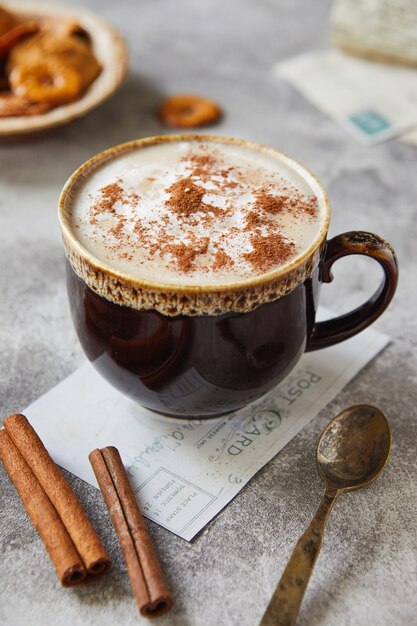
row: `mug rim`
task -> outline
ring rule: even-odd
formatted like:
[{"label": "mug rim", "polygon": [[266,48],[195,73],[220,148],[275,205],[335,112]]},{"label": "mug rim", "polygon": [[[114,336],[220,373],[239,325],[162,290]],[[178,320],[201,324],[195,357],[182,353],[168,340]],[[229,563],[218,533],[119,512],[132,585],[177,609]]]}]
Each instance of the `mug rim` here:
[{"label": "mug rim", "polygon": [[[76,169],[66,182],[60,194],[58,206],[58,217],[66,251],[70,251],[93,270],[109,276],[114,280],[120,280],[137,289],[146,289],[158,292],[192,294],[212,294],[226,292],[234,292],[261,286],[285,278],[306,264],[309,260],[325,242],[330,224],[330,206],[327,194],[323,185],[317,176],[304,165],[284,152],[268,146],[247,140],[224,136],[184,133],[186,134],[162,135],[133,140],[114,146],[99,153],[89,159]],[[253,277],[245,278],[236,282],[230,283],[203,285],[166,283],[142,278],[117,269],[99,259],[85,248],[76,237],[70,222],[72,196],[82,182],[101,165],[123,154],[139,149],[159,144],[179,141],[196,141],[237,145],[270,155],[281,160],[302,176],[313,190],[318,200],[320,209],[323,213],[319,230],[310,245],[292,260],[266,273]]]}]

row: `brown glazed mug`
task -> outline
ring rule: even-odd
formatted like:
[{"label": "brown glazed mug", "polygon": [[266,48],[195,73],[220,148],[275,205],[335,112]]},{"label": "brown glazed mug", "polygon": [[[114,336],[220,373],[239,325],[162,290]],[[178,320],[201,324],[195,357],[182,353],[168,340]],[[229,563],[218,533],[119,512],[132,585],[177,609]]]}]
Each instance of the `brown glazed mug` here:
[{"label": "brown glazed mug", "polygon": [[[287,376],[304,352],[324,348],[345,340],[363,330],[379,317],[391,301],[397,285],[398,273],[396,257],[390,245],[378,236],[367,232],[346,232],[327,241],[330,213],[327,196],[320,182],[306,168],[284,154],[266,147],[234,139],[187,135],[151,138],[130,142],[103,152],[80,167],[65,185],[59,202],[59,217],[67,260],[67,285],[72,317],[81,343],[87,356],[106,379],[121,391],[152,411],[179,418],[210,418],[241,408],[269,391]],[[80,243],[71,221],[71,207],[80,184],[101,164],[121,155],[152,145],[181,140],[232,143],[269,153],[303,176],[314,191],[324,211],[318,236],[296,259],[268,273],[232,285],[206,286],[173,285],[143,280],[119,271],[93,257]],[[332,281],[331,267],[338,259],[351,254],[370,256],[381,265],[384,275],[379,288],[367,302],[349,313],[324,322],[315,322],[320,285]]]}]

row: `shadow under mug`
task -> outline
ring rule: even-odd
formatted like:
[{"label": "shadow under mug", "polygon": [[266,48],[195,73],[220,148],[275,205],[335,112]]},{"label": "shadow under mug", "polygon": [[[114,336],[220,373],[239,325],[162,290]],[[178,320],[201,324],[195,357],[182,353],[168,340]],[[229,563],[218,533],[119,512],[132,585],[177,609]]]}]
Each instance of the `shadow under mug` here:
[{"label": "shadow under mug", "polygon": [[[397,260],[391,246],[377,235],[365,232],[347,232],[327,241],[328,219],[323,220],[323,226],[313,245],[291,264],[248,284],[221,291],[144,284],[104,266],[81,247],[71,227],[70,211],[71,199],[79,181],[101,162],[123,152],[152,145],[152,141],[176,141],[178,136],[161,138],[141,140],[113,148],[88,162],[71,177],[61,195],[59,214],[67,258],[67,286],[72,316],[80,341],[87,356],[104,377],[121,391],[152,411],[179,418],[206,418],[218,416],[241,408],[269,391],[288,375],[304,352],[327,347],[350,338],[370,325],[386,309],[394,294],[398,278]],[[376,260],[383,269],[382,283],[371,298],[350,313],[322,322],[315,321],[321,283],[332,281],[331,268],[336,260],[351,254],[366,255]],[[255,146],[294,163],[320,188],[329,212],[325,191],[315,177],[287,156],[265,147]],[[167,295],[178,304],[175,315],[158,306],[160,295]],[[238,140],[186,136],[186,140],[210,140],[238,143]]]}]

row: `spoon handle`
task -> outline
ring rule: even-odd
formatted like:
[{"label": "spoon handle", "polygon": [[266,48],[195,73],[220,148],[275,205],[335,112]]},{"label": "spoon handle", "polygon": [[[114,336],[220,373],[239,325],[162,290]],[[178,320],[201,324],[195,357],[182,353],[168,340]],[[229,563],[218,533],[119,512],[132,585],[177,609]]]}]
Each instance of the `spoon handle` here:
[{"label": "spoon handle", "polygon": [[328,517],[336,498],[341,491],[327,489],[321,502],[311,522],[297,543],[282,575],[259,626],[293,626],[296,621],[301,603],[316,561],[320,551],[324,532]]}]

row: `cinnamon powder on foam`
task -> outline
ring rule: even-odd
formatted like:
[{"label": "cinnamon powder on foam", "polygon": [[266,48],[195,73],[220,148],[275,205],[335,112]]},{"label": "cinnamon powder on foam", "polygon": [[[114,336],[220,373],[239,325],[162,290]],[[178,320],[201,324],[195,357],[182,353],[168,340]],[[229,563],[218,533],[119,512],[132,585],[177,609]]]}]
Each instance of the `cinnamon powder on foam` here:
[{"label": "cinnamon powder on foam", "polygon": [[[107,213],[118,220],[110,231],[117,243],[108,246],[116,254],[119,247],[132,247],[132,253],[120,252],[121,258],[132,259],[134,248],[146,248],[150,255],[157,255],[163,258],[169,257],[176,270],[185,273],[195,270],[197,257],[207,254],[211,246],[209,259],[204,259],[204,265],[198,267],[199,271],[216,272],[233,268],[235,262],[227,252],[227,234],[220,235],[219,242],[211,242],[208,236],[200,237],[188,232],[185,240],[175,241],[162,224],[156,238],[146,227],[157,222],[152,220],[145,224],[137,214],[134,218],[118,214],[116,203],[140,204],[140,197],[135,193],[126,194],[119,180],[103,187],[99,191],[100,197],[94,199],[89,208],[90,224],[96,224],[98,214]],[[308,197],[284,186],[281,193],[273,193],[271,185],[264,185],[254,192],[255,201],[246,213],[243,231],[251,234],[249,238],[252,250],[240,255],[248,263],[256,274],[264,273],[290,260],[297,252],[296,245],[277,230],[276,216],[285,211],[299,217],[315,218],[317,211],[317,201],[315,196]],[[169,195],[165,205],[184,225],[202,223],[209,230],[214,221],[230,212],[230,207],[225,209],[210,205],[202,200],[209,191],[197,184],[196,180],[214,183],[218,194],[239,187],[239,182],[228,179],[230,173],[238,168],[226,167],[209,154],[192,154],[185,158],[190,169],[189,175],[178,179],[165,190]],[[134,239],[126,233],[125,227],[129,220],[134,222],[133,227]],[[162,221],[167,226],[170,218],[164,214]],[[230,227],[230,233],[239,232],[235,227]],[[221,245],[223,239],[225,248]]]}]

